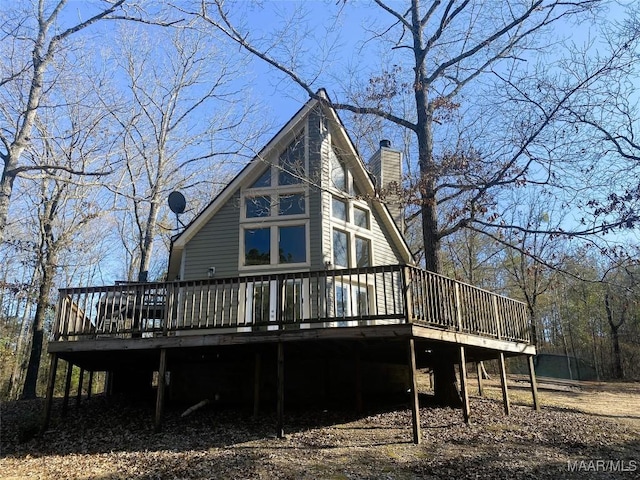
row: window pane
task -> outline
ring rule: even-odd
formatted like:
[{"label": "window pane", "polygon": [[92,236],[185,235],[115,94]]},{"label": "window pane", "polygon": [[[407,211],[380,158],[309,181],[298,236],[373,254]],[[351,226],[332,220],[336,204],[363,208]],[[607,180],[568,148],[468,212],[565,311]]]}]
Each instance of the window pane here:
[{"label": "window pane", "polygon": [[250,188],[256,188],[267,187],[271,186],[271,168],[267,168],[267,169],[254,183]]},{"label": "window pane", "polygon": [[252,318],[255,323],[269,322],[270,318],[270,286],[269,282],[263,282],[259,283],[255,283],[253,289],[254,289]]},{"label": "window pane", "polygon": [[279,233],[279,263],[301,263],[306,262],[306,230],[304,225],[298,226],[278,227]]},{"label": "window pane", "polygon": [[331,179],[333,187],[337,189],[342,191],[346,191],[346,173],[345,168],[335,151],[335,147],[332,147],[330,153],[330,157]]},{"label": "window pane", "polygon": [[333,262],[335,266],[348,267],[347,239],[347,234],[344,232],[338,230],[334,230],[333,235]]},{"label": "window pane", "polygon": [[245,199],[246,213],[246,218],[265,217],[270,216],[270,196],[261,196],[257,197],[248,197]]},{"label": "window pane", "polygon": [[344,220],[342,221],[347,221],[347,203],[334,197],[333,196],[332,203],[332,216],[337,219]]},{"label": "window pane", "polygon": [[304,194],[294,194],[290,195],[279,195],[279,215],[288,215],[305,214],[305,199]]},{"label": "window pane", "polygon": [[356,237],[355,241],[356,257],[356,261],[357,267],[367,267],[371,265],[370,258],[370,244],[369,240],[358,237]]},{"label": "window pane", "polygon": [[349,309],[349,291],[348,286],[340,284],[336,284],[335,289],[335,299],[336,303],[335,307],[336,317],[344,317],[348,315]]},{"label": "window pane", "polygon": [[285,285],[284,316],[283,321],[296,321],[302,319],[302,284],[301,280],[288,280]]},{"label": "window pane", "polygon": [[368,293],[366,287],[355,287],[355,293],[356,297],[355,308],[358,310],[354,313],[357,315],[364,316],[369,314]]},{"label": "window pane", "polygon": [[363,209],[354,206],[353,215],[353,222],[356,226],[369,229],[369,212]]},{"label": "window pane", "polygon": [[305,175],[305,170],[304,166],[305,162],[304,141],[304,136],[300,135],[291,143],[281,155],[279,159],[281,170],[279,170],[279,185],[285,185],[300,184]]},{"label": "window pane", "polygon": [[257,229],[246,229],[244,235],[245,257],[245,265],[266,265],[270,264],[270,228],[259,228]]}]

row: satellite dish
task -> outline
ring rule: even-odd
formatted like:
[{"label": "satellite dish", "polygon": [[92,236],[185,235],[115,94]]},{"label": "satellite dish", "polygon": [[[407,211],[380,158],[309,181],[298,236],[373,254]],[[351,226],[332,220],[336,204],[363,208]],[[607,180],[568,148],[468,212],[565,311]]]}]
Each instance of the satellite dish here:
[{"label": "satellite dish", "polygon": [[168,201],[169,206],[172,212],[178,215],[184,212],[186,207],[186,202],[185,198],[183,194],[177,191],[174,191],[169,194]]}]

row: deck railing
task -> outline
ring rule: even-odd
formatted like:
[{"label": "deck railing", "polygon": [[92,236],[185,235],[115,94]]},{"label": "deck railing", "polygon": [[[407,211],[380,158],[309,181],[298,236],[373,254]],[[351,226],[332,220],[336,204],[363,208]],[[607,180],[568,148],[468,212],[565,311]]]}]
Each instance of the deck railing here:
[{"label": "deck railing", "polygon": [[323,328],[410,323],[507,340],[531,343],[530,327],[523,303],[417,268],[398,265],[374,267],[241,277],[153,283],[122,283],[111,286],[61,289],[53,335],[54,340],[144,337],[286,329]]}]

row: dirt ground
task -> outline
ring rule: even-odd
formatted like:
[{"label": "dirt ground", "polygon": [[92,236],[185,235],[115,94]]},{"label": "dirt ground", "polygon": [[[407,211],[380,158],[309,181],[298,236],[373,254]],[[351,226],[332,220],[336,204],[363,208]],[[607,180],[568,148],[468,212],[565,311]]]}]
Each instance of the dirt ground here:
[{"label": "dirt ground", "polygon": [[313,479],[475,479],[640,478],[640,383],[580,383],[540,381],[541,412],[532,411],[529,386],[516,377],[508,383],[513,412],[507,418],[502,411],[501,389],[494,379],[485,383],[485,398],[477,396],[476,382],[471,381],[471,424],[464,423],[459,409],[421,407],[422,445],[411,443],[411,413],[406,403],[358,414],[337,411],[287,412],[285,420],[286,439],[275,439],[275,417],[268,413],[252,419],[248,412],[225,410],[207,406],[182,419],[180,409],[166,411],[163,431],[157,434],[152,431],[153,405],[133,405],[96,396],[76,409],[73,405],[64,421],[59,418],[60,402],[54,408],[54,423],[43,436],[31,438],[37,428],[42,402],[5,402],[0,412],[0,479],[108,479],[125,478],[148,479],[252,478]]}]

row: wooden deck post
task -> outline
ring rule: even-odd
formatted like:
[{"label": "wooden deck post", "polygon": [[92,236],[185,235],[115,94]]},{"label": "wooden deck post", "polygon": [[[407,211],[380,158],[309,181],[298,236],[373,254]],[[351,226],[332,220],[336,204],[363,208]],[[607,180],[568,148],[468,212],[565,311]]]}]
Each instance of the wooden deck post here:
[{"label": "wooden deck post", "polygon": [[539,411],[540,407],[537,388],[537,383],[534,366],[533,355],[527,355],[528,363],[529,373],[531,388],[532,393],[533,405],[534,410]]},{"label": "wooden deck post", "polygon": [[56,376],[57,372],[58,361],[58,357],[56,353],[52,353],[50,356],[50,366],[48,382],[47,388],[46,399],[43,422],[41,428],[41,434],[45,432],[47,429],[50,421],[52,404],[54,392]]},{"label": "wooden deck post", "polygon": [[261,369],[261,352],[257,351],[254,356],[254,381],[253,404],[253,416],[257,417],[259,413],[260,399],[260,391]]},{"label": "wooden deck post", "polygon": [[470,419],[470,409],[468,389],[466,362],[465,347],[460,345],[460,379],[461,383],[462,405],[463,415],[465,423],[469,423]]},{"label": "wooden deck post", "polygon": [[284,412],[284,350],[283,343],[280,341],[277,346],[277,428],[277,438],[282,439],[285,437],[284,430],[284,424],[283,420]]},{"label": "wooden deck post", "polygon": [[81,403],[82,394],[82,390],[84,377],[84,368],[80,367],[79,377],[77,390],[76,397],[76,407],[79,407]]},{"label": "wooden deck post", "polygon": [[362,382],[362,370],[361,353],[359,348],[355,348],[355,364],[354,362],[355,369],[355,402],[356,412],[360,413],[363,409]]},{"label": "wooden deck post", "polygon": [[415,349],[414,339],[410,338],[408,342],[408,353],[411,395],[412,420],[413,434],[413,444],[420,444],[422,435],[421,434],[420,415],[419,408],[419,398],[417,384],[416,372]]},{"label": "wooden deck post", "polygon": [[162,426],[161,426],[164,407],[164,402],[166,378],[166,349],[162,348],[160,351],[159,367],[158,374],[158,381],[155,416],[154,431],[157,433],[161,431]]},{"label": "wooden deck post", "polygon": [[503,397],[503,401],[504,411],[506,415],[510,415],[510,404],[508,395],[507,384],[506,370],[504,353],[500,351],[499,356],[499,365],[500,369],[501,385]]},{"label": "wooden deck post", "polygon": [[67,364],[67,371],[66,375],[64,395],[61,415],[64,417],[68,414],[68,403],[71,384],[73,369],[73,364],[68,361]]},{"label": "wooden deck post", "polygon": [[95,371],[91,370],[89,372],[88,384],[87,391],[87,400],[89,400],[91,398],[92,394],[92,388],[93,384],[94,372]]},{"label": "wooden deck post", "polygon": [[483,373],[482,362],[476,362],[477,379],[478,385],[478,392],[481,397],[485,396],[484,395],[483,380]]}]

